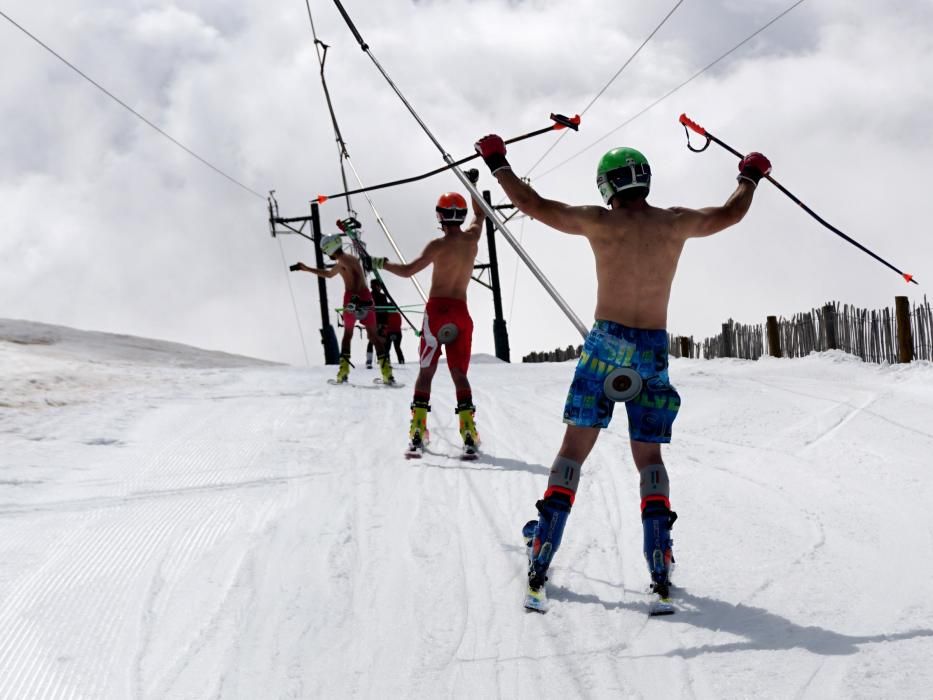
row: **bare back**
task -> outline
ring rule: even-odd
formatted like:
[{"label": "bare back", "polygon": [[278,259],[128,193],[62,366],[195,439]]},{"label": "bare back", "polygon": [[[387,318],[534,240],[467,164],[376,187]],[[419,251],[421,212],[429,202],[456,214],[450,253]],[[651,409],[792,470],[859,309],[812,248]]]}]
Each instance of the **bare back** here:
[{"label": "bare back", "polygon": [[665,329],[667,324],[667,312],[672,284],[685,240],[674,225],[678,217],[673,211],[649,206],[640,210],[611,209],[581,233],[588,239],[595,256],[597,284],[597,298],[595,318],[614,321],[631,327],[649,329]]},{"label": "bare back", "polygon": [[712,235],[739,222],[748,211],[756,185],[742,179],[724,205],[697,209],[678,207],[662,209],[651,206],[643,199],[624,206],[617,199],[611,209],[593,206],[574,206],[543,198],[509,169],[500,169],[495,174],[506,193],[519,210],[564,233],[582,235],[588,239],[595,256],[597,284],[596,318],[642,329],[665,329],[672,284],[686,239]]},{"label": "bare back", "polygon": [[469,230],[465,231],[458,228],[448,229],[443,238],[432,241],[430,245],[433,265],[430,296],[463,300],[467,300],[467,289],[473,273],[473,268],[478,251],[479,234]]}]

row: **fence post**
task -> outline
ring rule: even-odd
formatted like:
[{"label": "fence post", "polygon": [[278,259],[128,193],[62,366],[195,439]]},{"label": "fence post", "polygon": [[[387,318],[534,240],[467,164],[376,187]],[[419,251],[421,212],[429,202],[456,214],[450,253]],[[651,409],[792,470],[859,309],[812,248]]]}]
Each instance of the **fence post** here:
[{"label": "fence post", "polygon": [[910,310],[908,298],[905,296],[896,296],[895,301],[898,355],[898,363],[908,363],[912,361],[913,357],[913,344],[912,331],[910,323]]},{"label": "fence post", "polygon": [[777,320],[776,316],[768,316],[766,325],[769,351],[769,355],[773,357],[780,358],[781,356],[779,332]]},{"label": "fence post", "polygon": [[834,350],[838,349],[835,317],[836,317],[834,304],[826,304],[823,308],[823,320],[826,330],[827,349]]},{"label": "fence post", "polygon": [[681,336],[679,340],[680,344],[680,352],[682,358],[690,358],[690,351],[689,338]]},{"label": "fence post", "polygon": [[722,348],[721,357],[732,357],[733,353],[730,330],[731,324],[729,323],[722,323]]}]

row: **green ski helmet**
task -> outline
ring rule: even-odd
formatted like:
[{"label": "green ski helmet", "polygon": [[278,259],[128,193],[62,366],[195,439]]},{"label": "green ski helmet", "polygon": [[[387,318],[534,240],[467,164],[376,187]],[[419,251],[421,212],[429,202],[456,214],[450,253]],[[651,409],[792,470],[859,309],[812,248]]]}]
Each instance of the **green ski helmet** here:
[{"label": "green ski helmet", "polygon": [[600,160],[597,167],[597,186],[603,198],[605,204],[609,205],[613,197],[620,192],[637,188],[642,188],[646,197],[650,189],[651,171],[647,160],[642,153],[632,148],[620,147],[607,152]]},{"label": "green ski helmet", "polygon": [[331,257],[332,257],[336,251],[342,248],[342,242],[339,234],[331,234],[323,237],[321,240],[320,246],[323,253]]}]

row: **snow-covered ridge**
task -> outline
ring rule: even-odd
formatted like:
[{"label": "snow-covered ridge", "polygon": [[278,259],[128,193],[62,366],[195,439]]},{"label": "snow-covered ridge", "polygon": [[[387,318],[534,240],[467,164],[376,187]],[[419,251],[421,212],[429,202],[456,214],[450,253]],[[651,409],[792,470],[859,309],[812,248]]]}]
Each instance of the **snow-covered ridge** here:
[{"label": "snow-covered ridge", "polygon": [[5,343],[23,346],[35,346],[35,355],[54,358],[92,362],[122,362],[138,364],[195,368],[222,367],[238,367],[275,364],[266,361],[217,351],[206,350],[182,344],[133,336],[81,330],[60,326],[21,320],[0,319],[0,347]]}]

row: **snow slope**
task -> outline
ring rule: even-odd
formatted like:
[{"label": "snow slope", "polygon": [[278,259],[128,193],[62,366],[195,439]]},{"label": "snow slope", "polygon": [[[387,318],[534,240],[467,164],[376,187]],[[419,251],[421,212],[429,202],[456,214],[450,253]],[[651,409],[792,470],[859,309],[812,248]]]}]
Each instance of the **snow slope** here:
[{"label": "snow slope", "polygon": [[523,365],[477,362],[472,371],[484,456],[476,463],[459,462],[451,381],[439,371],[433,399],[431,453],[421,462],[402,459],[414,367],[398,369],[406,389],[371,386],[372,373],[357,368],[347,388],[326,385],[333,368],[298,369],[163,343],[6,321],[0,328],[0,698],[724,698],[929,697],[933,683],[933,485],[933,365],[876,368],[836,353],[790,361],[673,360],[671,374],[685,402],[666,458],[672,478],[679,613],[668,618],[647,619],[636,480],[621,414],[585,466],[580,491],[552,572],[552,610],[544,616],[521,610],[524,558],[519,534],[544,486],[563,429],[559,418],[573,364]]}]

